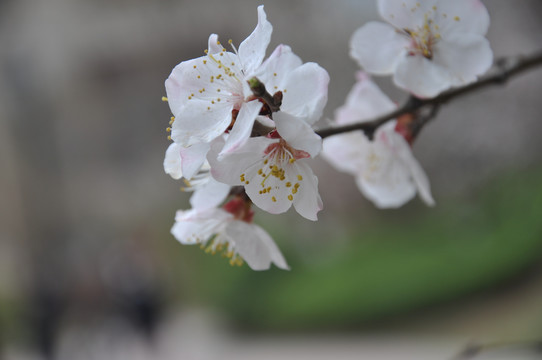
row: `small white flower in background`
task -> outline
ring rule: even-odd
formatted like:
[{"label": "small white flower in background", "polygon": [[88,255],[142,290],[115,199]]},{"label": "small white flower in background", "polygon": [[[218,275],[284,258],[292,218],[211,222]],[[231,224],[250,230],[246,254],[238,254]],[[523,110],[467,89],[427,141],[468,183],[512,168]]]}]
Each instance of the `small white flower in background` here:
[{"label": "small white flower in background", "polygon": [[[379,208],[395,208],[401,206],[410,200],[418,193],[424,202],[428,205],[434,205],[434,201],[431,195],[429,182],[423,170],[413,155],[409,144],[401,134],[396,131],[396,120],[387,123],[376,130],[373,141],[369,140],[361,130],[332,136],[324,139],[322,156],[339,171],[346,172],[355,176],[357,185],[361,192]],[[366,74],[359,72],[358,80],[349,94],[345,105],[336,111],[336,124],[344,125],[362,120],[369,120],[373,118],[393,111],[396,106],[370,79]]]},{"label": "small white flower in background", "polygon": [[493,60],[493,55],[488,41],[485,37],[490,21],[487,9],[479,0],[378,0],[378,9],[380,14],[389,24],[378,22],[370,22],[355,31],[351,40],[351,55],[367,72],[378,75],[392,75],[396,85],[421,98],[431,98],[454,86],[464,85],[473,82],[488,70]]},{"label": "small white flower in background", "polygon": [[306,122],[282,112],[272,114],[277,129],[267,136],[250,138],[243,146],[219,160],[218,157],[222,144],[218,141],[213,144],[208,155],[208,160],[211,165],[211,173],[218,181],[233,185],[242,185],[253,203],[262,209],[273,214],[283,213],[289,209],[292,204],[299,214],[310,220],[317,220],[317,212],[321,210],[323,206],[318,190],[318,181],[307,162],[321,151],[322,143],[321,139]]},{"label": "small white flower in background", "polygon": [[289,268],[282,254],[268,233],[257,225],[252,223],[254,213],[250,207],[250,203],[241,196],[236,196],[221,208],[211,207],[202,209],[197,207],[186,211],[179,210],[176,215],[174,225],[170,231],[181,244],[199,244],[206,252],[211,254],[220,253],[224,256],[229,258],[231,265],[242,265],[245,261],[252,270],[268,270],[272,263],[282,269],[288,270]]}]

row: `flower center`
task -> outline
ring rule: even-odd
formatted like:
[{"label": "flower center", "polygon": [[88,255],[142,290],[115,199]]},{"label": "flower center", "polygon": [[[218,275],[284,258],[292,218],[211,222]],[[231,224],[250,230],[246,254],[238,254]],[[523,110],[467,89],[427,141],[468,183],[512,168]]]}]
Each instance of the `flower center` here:
[{"label": "flower center", "polygon": [[412,56],[419,54],[428,59],[433,59],[433,49],[435,45],[441,37],[439,31],[439,27],[430,16],[431,12],[424,15],[424,25],[413,30],[409,29],[404,29],[404,31],[411,39],[411,43],[409,51],[409,55]]},{"label": "flower center", "polygon": [[[294,165],[296,160],[310,157],[308,153],[304,151],[292,148],[285,140],[281,138],[275,130],[268,135],[269,138],[279,138],[279,141],[269,145],[264,152],[263,166],[257,169],[254,180],[259,181],[259,195],[269,196],[272,202],[276,202],[280,200],[286,200],[293,201],[295,195],[298,191],[302,183],[303,177],[298,171],[298,167]],[[240,179],[246,186],[250,183],[245,174],[241,174]],[[288,190],[284,191],[285,187]]]}]

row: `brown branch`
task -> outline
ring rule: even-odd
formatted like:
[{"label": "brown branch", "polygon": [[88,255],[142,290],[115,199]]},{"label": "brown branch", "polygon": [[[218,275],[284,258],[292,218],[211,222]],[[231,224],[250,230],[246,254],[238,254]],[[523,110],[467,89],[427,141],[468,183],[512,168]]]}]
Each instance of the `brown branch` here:
[{"label": "brown branch", "polygon": [[404,105],[392,112],[381,116],[369,121],[359,122],[343,126],[339,126],[316,130],[316,133],[323,138],[341,133],[359,130],[364,131],[367,136],[371,138],[377,128],[388,121],[407,114],[415,114],[424,108],[430,108],[428,115],[424,117],[416,131],[417,134],[425,124],[435,116],[440,106],[454,99],[491,85],[500,85],[504,84],[511,78],[519,74],[542,65],[542,50],[527,56],[520,56],[500,58],[495,63],[493,70],[475,82],[465,86],[446,91],[434,98],[428,99],[421,99],[411,96]]}]

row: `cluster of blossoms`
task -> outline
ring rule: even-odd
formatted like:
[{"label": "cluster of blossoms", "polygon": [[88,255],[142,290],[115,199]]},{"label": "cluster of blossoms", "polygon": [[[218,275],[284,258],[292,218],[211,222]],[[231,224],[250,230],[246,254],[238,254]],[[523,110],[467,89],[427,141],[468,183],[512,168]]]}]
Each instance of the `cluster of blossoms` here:
[{"label": "cluster of blossoms", "polygon": [[[248,264],[254,270],[268,269],[272,263],[283,269],[289,268],[280,251],[267,232],[252,222],[254,213],[252,205],[273,214],[285,213],[292,205],[301,216],[314,221],[323,206],[318,190],[318,181],[310,167],[310,161],[320,153],[337,169],[354,175],[361,192],[379,208],[399,207],[418,194],[427,205],[434,205],[427,177],[410,150],[415,136],[412,130],[413,117],[399,118],[380,126],[369,139],[360,129],[323,139],[311,128],[320,118],[327,100],[328,73],[316,63],[303,63],[287,45],[280,45],[264,60],[272,29],[262,6],[259,6],[257,27],[237,48],[229,40],[230,51],[223,47],[216,34],[211,34],[205,56],[182,62],[175,67],[165,83],[168,102],[173,115],[170,129],[172,142],[166,152],[163,169],[175,179],[183,179],[187,190],[193,191],[190,210],[177,212],[171,233],[183,244],[198,244],[209,253],[220,253],[229,258],[232,265]],[[382,16],[392,24],[370,23],[356,31],[351,42],[351,54],[368,73],[393,74],[396,84],[419,97],[431,97],[450,87],[472,82],[490,66],[492,55],[484,35],[490,21],[484,6],[478,0],[422,1],[378,0],[378,6]],[[336,111],[335,122],[338,126],[366,121],[394,110],[396,106],[371,80],[365,72],[361,72],[344,105]]]}]

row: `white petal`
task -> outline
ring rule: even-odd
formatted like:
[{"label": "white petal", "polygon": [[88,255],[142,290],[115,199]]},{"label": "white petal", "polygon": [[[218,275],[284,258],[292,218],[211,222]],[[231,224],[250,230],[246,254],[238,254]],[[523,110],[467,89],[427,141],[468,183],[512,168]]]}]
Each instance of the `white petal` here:
[{"label": "white petal", "polygon": [[263,5],[258,6],[258,23],[255,29],[240,45],[238,51],[241,62],[246,74],[248,75],[252,73],[257,67],[261,65],[264,58],[267,47],[270,41],[272,30],[272,25],[267,20]]},{"label": "white petal", "polygon": [[448,70],[435,62],[421,56],[415,56],[408,56],[401,60],[394,75],[394,81],[397,86],[404,89],[421,98],[431,98],[436,96],[441,92],[451,87],[451,76]]},{"label": "white petal", "polygon": [[[295,177],[298,172],[292,171],[293,164],[278,164],[279,168],[283,168],[285,172],[283,180],[273,175],[265,175],[270,172],[269,167],[275,164],[270,163],[264,164],[262,158],[261,161],[245,170],[245,177],[249,180],[249,184],[245,184],[245,191],[255,205],[259,208],[272,214],[278,214],[286,212],[293,203],[288,197],[293,189],[293,184],[297,181]],[[258,172],[261,168],[264,172],[263,175],[259,175]],[[286,187],[287,182],[291,184],[291,187]]]},{"label": "white petal", "polygon": [[310,154],[313,158],[318,155],[322,148],[322,140],[320,136],[316,134],[309,124],[304,121],[289,115],[283,112],[278,112],[273,115],[277,130],[280,136],[291,146],[295,149],[304,151]]},{"label": "white petal", "polygon": [[166,81],[166,91],[171,110],[175,118],[172,128],[172,138],[185,147],[201,141],[208,142],[223,132],[231,122],[231,112],[233,108],[238,108],[244,99],[241,70],[237,55],[226,52],[202,57],[180,63],[174,69]]},{"label": "white petal", "polygon": [[453,77],[453,85],[455,86],[467,84],[476,80],[477,76],[484,74],[491,66],[493,62],[493,54],[487,39],[480,35],[464,33],[454,33],[443,39],[435,45],[433,61],[449,69]]},{"label": "white petal", "polygon": [[396,109],[395,103],[390,100],[370,78],[366,73],[360,71],[357,75],[357,81],[348,95],[345,105],[337,109],[335,113],[335,122],[342,125],[371,120],[378,116],[391,112]]},{"label": "white petal", "polygon": [[211,34],[208,41],[208,53],[213,54],[222,52],[223,48],[220,44],[219,46],[218,35],[216,34]]},{"label": "white petal", "polygon": [[[201,99],[211,101],[221,97],[226,97],[234,93],[242,93],[242,85],[237,77],[232,76],[228,76],[227,73],[241,74],[241,70],[237,55],[229,52],[222,52],[222,55],[209,55],[182,62],[174,68],[165,83],[166,91],[171,111],[175,117],[182,115],[182,107],[193,99]],[[229,71],[226,71],[225,66],[229,67]],[[217,77],[221,79],[215,81]],[[221,92],[216,90],[221,88]],[[217,62],[221,61],[223,65]],[[211,56],[216,59],[212,60]]]},{"label": "white petal", "polygon": [[486,8],[482,2],[478,0],[441,0],[436,4],[437,12],[435,19],[440,29],[443,36],[453,32],[466,33],[474,33],[480,35],[485,35],[488,30],[490,22],[489,14]]},{"label": "white petal", "polygon": [[298,56],[294,54],[289,46],[280,44],[282,45],[277,46],[273,52],[258,69],[254,76],[258,77],[259,80],[264,83],[268,92],[273,93],[284,88],[285,82],[291,71],[302,65],[302,61]]},{"label": "white petal", "polygon": [[217,157],[220,161],[224,155],[235,151],[245,143],[250,136],[255,120],[258,115],[263,104],[258,99],[253,101],[249,102],[242,105],[234,125],[221,152]]},{"label": "white petal", "polygon": [[232,218],[232,215],[221,209],[214,209],[214,208],[201,211],[194,209],[184,211],[180,210],[176,212],[175,223],[171,230],[172,235],[180,242],[184,244],[193,244],[207,241],[211,236],[220,230],[227,220]]},{"label": "white petal", "polygon": [[393,139],[397,156],[399,157],[408,169],[412,179],[422,200],[429,206],[434,206],[435,202],[431,193],[429,180],[422,167],[412,153],[410,146],[402,136],[395,135]]},{"label": "white petal", "polygon": [[289,73],[288,77],[284,82],[283,88],[279,88],[283,93],[283,99],[281,107],[281,111],[285,112],[304,120],[312,125],[320,119],[327,100],[329,77],[327,71],[315,63],[305,63]]},{"label": "white petal", "polygon": [[271,238],[264,230],[253,224],[249,224],[241,221],[231,221],[224,230],[225,235],[229,240],[235,244],[235,250],[247,263],[252,270],[265,270],[269,269],[272,262],[276,264],[281,269],[289,269],[282,255]]},{"label": "white petal", "polygon": [[217,158],[223,146],[223,142],[217,140],[211,145],[211,149],[208,154],[207,159],[211,166],[211,173],[214,178],[221,182],[231,185],[240,185],[244,184],[240,180],[240,175],[246,172],[246,169],[263,161],[264,151],[269,144],[278,141],[262,137],[249,138],[245,144],[235,152],[223,157],[220,161]]},{"label": "white petal", "polygon": [[188,146],[202,142],[209,142],[223,134],[231,122],[232,116],[233,105],[225,102],[217,104],[208,109],[208,102],[197,99],[192,99],[192,101],[183,108],[182,115],[176,116],[176,119],[172,126],[172,139],[184,146]]},{"label": "white petal", "polygon": [[323,141],[323,147],[322,156],[333,166],[339,171],[345,172],[354,175],[360,172],[365,166],[365,154],[369,151],[371,144],[365,135],[360,131],[355,131],[325,138]]},{"label": "white petal", "polygon": [[414,29],[423,25],[425,16],[438,1],[434,0],[378,0],[378,9],[381,16],[387,21],[399,29]]},{"label": "white petal", "polygon": [[297,193],[293,195],[293,199],[294,206],[297,212],[304,217],[315,222],[317,219],[317,213],[323,209],[323,204],[320,196],[318,192],[318,179],[313,173],[310,167],[305,161],[298,161],[293,165],[297,168],[297,172],[302,178],[302,180],[297,180],[300,185]]},{"label": "white petal", "polygon": [[379,75],[388,75],[394,72],[401,58],[406,55],[410,40],[404,35],[400,33],[393,27],[387,24],[380,22],[369,22],[354,32],[350,42],[350,54],[359,64],[367,72]]},{"label": "white petal", "polygon": [[197,143],[193,145],[188,147],[180,147],[180,154],[182,161],[182,170],[183,174],[186,179],[190,179],[195,176],[202,166],[206,158],[207,152],[209,151],[210,147],[209,143]]},{"label": "white petal", "polygon": [[230,186],[226,184],[221,183],[210,177],[206,183],[196,189],[190,199],[190,203],[193,208],[196,209],[202,210],[219,206],[226,198],[230,191]]},{"label": "white petal", "polygon": [[362,176],[356,178],[356,182],[361,192],[379,208],[397,208],[403,205],[412,199],[416,193],[416,188],[409,179],[408,173],[404,167],[394,164],[390,169],[386,176],[376,181],[372,181],[368,180]]},{"label": "white petal", "polygon": [[174,179],[179,179],[183,176],[181,164],[181,156],[180,154],[181,146],[176,143],[171,143],[166,151],[164,162],[163,164],[165,173],[170,175]]},{"label": "white petal", "polygon": [[253,227],[256,233],[256,235],[266,246],[270,254],[271,260],[276,266],[282,269],[286,270],[290,269],[288,265],[281,252],[269,234],[263,229],[257,225],[253,223]]}]

